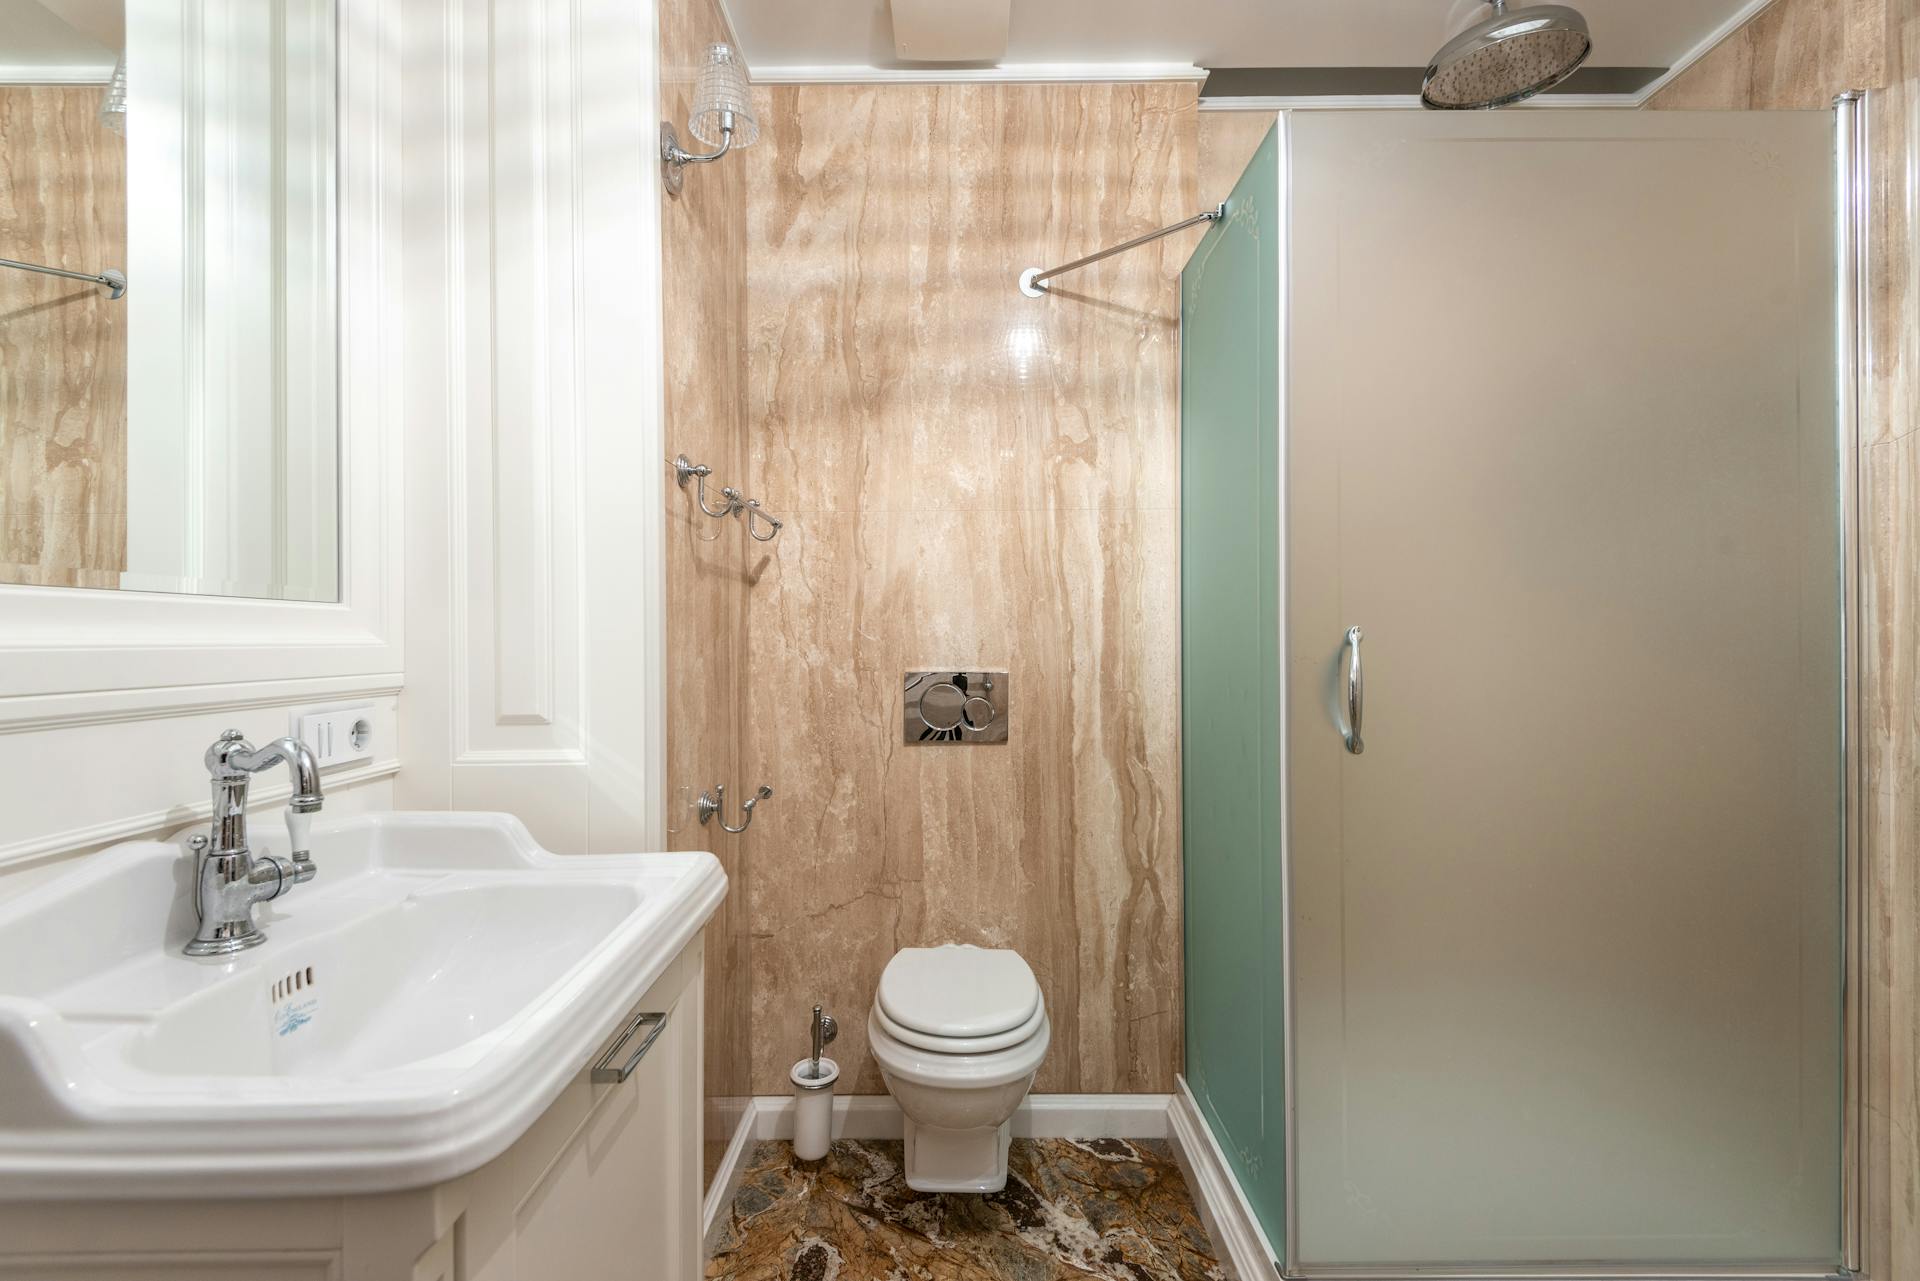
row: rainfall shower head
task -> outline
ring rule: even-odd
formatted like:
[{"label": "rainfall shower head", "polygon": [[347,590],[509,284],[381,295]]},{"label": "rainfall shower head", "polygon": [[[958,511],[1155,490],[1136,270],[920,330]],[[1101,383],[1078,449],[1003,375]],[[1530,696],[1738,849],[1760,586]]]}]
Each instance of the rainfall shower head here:
[{"label": "rainfall shower head", "polygon": [[1435,55],[1425,74],[1421,97],[1424,106],[1437,109],[1488,109],[1514,104],[1561,82],[1586,60],[1593,46],[1584,16],[1569,6],[1545,4],[1508,9],[1505,0],[1491,0],[1493,14],[1449,41]]}]

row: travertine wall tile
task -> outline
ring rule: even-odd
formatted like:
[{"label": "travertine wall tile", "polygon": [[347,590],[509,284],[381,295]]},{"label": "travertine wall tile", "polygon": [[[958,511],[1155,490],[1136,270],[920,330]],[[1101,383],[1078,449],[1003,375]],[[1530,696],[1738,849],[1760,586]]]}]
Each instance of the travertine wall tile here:
[{"label": "travertine wall tile", "polygon": [[1197,120],[1199,193],[1203,207],[1216,205],[1227,198],[1256,150],[1279,118],[1276,111],[1236,111],[1203,111]]},{"label": "travertine wall tile", "polygon": [[[1035,1088],[1071,1091],[1168,1090],[1181,1036],[1177,698],[1177,275],[1199,231],[1062,278],[1052,298],[1026,299],[1016,278],[1196,212],[1191,86],[984,86],[784,87],[758,91],[767,133],[749,157],[749,488],[790,523],[755,574],[748,625],[747,771],[781,789],[756,819],[752,889],[755,1089],[782,1091],[812,1003],[826,1003],[846,1029],[835,1051],[854,1091],[885,1089],[865,1050],[865,1020],[880,971],[898,947],[956,941],[1017,948],[1039,974],[1053,1021],[1053,1046]],[[1005,746],[910,746],[901,742],[901,678],[907,669],[953,665],[1011,672],[1011,739]]]},{"label": "travertine wall tile", "polygon": [[1888,0],[1776,0],[1653,97],[1647,106],[1657,109],[1821,109],[1843,90],[1878,88],[1888,83],[1887,44]]},{"label": "travertine wall tile", "polygon": [[[16,271],[0,272],[0,477],[0,582],[116,589],[126,562],[127,493],[126,306],[90,284]],[[82,271],[126,266],[125,141],[100,123],[98,86],[0,86],[0,225],[6,257]]]},{"label": "travertine wall tile", "polygon": [[[751,1034],[748,835],[731,836],[695,822],[687,802],[705,788],[726,783],[730,816],[752,785],[740,772],[739,737],[748,540],[737,519],[713,520],[697,509],[693,488],[677,489],[668,460],[678,452],[714,469],[709,503],[718,506],[720,485],[744,486],[745,203],[744,157],[689,168],[681,194],[662,197],[663,302],[665,347],[665,430],[667,457],[647,481],[667,490],[667,729],[669,848],[711,850],[730,876],[729,894],[705,931],[706,1173],[710,1178],[750,1086],[747,1067]],[[694,81],[709,44],[731,39],[715,0],[665,0],[659,11],[663,116],[682,134],[682,145],[699,150],[700,144],[684,136]]]}]

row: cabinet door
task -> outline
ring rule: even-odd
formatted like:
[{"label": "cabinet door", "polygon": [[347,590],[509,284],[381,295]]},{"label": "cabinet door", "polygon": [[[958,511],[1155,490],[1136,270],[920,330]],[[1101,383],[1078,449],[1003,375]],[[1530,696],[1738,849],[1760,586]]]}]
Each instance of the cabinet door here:
[{"label": "cabinet door", "polygon": [[576,1281],[691,1281],[698,1273],[700,1234],[698,1191],[698,1040],[694,1002],[681,1001],[644,1057],[624,1084],[597,1086],[594,1110],[516,1210],[515,1277],[528,1281],[564,1276]]},{"label": "cabinet door", "polygon": [[411,1281],[457,1281],[455,1241],[454,1234],[450,1233],[442,1237],[417,1260],[414,1266]]}]

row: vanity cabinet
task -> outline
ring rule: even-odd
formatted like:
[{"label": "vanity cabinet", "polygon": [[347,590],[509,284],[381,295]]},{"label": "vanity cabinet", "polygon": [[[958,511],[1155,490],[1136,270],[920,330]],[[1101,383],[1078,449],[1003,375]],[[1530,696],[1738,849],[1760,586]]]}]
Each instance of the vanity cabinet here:
[{"label": "vanity cabinet", "polygon": [[[531,1127],[498,1156],[467,1175],[425,1188],[365,1196],[0,1204],[0,1278],[46,1278],[50,1281],[527,1281],[692,1281],[701,1273],[700,1138],[702,941],[696,934]],[[631,1062],[648,1029],[618,1042],[638,1014],[667,1015],[651,1044],[624,1081],[594,1080],[594,1066],[607,1059],[615,1069]]]}]

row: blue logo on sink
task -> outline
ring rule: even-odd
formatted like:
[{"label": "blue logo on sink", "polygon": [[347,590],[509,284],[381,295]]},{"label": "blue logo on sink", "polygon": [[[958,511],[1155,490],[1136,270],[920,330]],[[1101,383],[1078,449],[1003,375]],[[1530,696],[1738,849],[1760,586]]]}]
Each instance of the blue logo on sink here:
[{"label": "blue logo on sink", "polygon": [[276,1010],[276,1027],[278,1036],[286,1037],[312,1021],[313,1015],[318,1003],[316,998],[309,998],[302,1001],[285,1003]]}]

